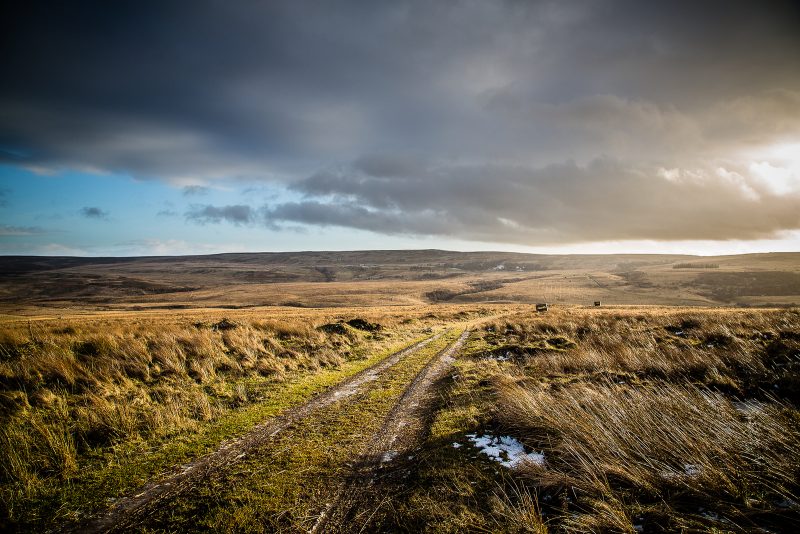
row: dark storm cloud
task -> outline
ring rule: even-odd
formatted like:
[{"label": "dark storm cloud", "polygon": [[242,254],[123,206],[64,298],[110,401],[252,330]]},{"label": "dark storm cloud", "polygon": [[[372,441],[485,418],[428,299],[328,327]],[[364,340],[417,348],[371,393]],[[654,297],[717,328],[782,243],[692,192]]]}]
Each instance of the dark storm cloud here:
[{"label": "dark storm cloud", "polygon": [[193,205],[190,210],[186,212],[185,216],[187,220],[201,224],[227,222],[237,225],[247,224],[253,222],[255,217],[255,213],[253,209],[245,205],[231,205],[219,207],[210,205]]},{"label": "dark storm cloud", "polygon": [[80,211],[81,215],[87,218],[94,219],[108,219],[109,213],[105,211],[98,207],[83,207]]},{"label": "dark storm cloud", "polygon": [[[4,62],[0,98],[0,161],[36,168],[72,168],[122,172],[184,184],[192,180],[271,180],[290,185],[308,198],[265,208],[195,206],[186,214],[189,221],[246,223],[283,221],[533,244],[558,240],[764,237],[797,226],[797,187],[770,186],[752,165],[768,157],[749,154],[800,138],[800,14],[796,2],[503,1],[294,2],[278,2],[154,2],[5,3],[0,18]],[[202,192],[200,186],[188,186],[186,195]]]}]

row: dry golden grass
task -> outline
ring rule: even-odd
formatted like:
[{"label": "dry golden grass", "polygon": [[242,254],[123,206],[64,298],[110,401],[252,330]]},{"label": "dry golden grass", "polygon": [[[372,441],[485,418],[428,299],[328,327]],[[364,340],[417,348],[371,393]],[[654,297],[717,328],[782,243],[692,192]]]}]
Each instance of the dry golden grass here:
[{"label": "dry golden grass", "polygon": [[526,463],[499,478],[489,512],[502,530],[542,532],[544,527],[557,532],[715,531],[736,532],[792,531],[800,525],[800,357],[800,313],[796,310],[644,309],[607,310],[568,309],[540,315],[529,314],[487,323],[474,337],[465,360],[460,365],[451,404],[438,417],[449,429],[442,458],[453,456],[448,444],[468,432],[486,432],[517,437],[529,450],[544,453],[545,464]]},{"label": "dry golden grass", "polygon": [[[670,531],[792,531],[800,521],[800,311],[792,310],[665,308],[638,307],[589,309],[574,307],[537,315],[531,310],[483,324],[472,338],[443,397],[450,402],[437,414],[421,471],[404,480],[404,492],[382,520],[387,525],[439,525],[431,531],[599,532]],[[306,310],[291,308],[276,310],[112,313],[28,321],[6,320],[0,326],[0,452],[6,460],[0,468],[3,514],[13,518],[50,483],[67,487],[88,463],[125,445],[180,439],[241,408],[257,405],[265,391],[297,376],[313,376],[424,333],[429,328],[502,309],[497,307],[440,306],[392,308]],[[546,462],[495,475],[496,465],[487,467],[451,445],[465,434],[485,430],[513,436],[545,456]],[[318,326],[359,317],[383,326],[377,333],[348,326],[322,332]]]},{"label": "dry golden grass", "polygon": [[751,407],[744,414],[723,396],[697,387],[665,384],[636,387],[603,380],[599,383],[570,385],[557,391],[529,388],[507,383],[499,386],[499,412],[504,423],[537,450],[543,450],[548,460],[547,467],[528,466],[521,471],[541,488],[570,486],[600,502],[612,502],[607,497],[665,503],[676,493],[690,498],[699,506],[712,507],[737,524],[747,524],[748,509],[761,512],[776,507],[777,503],[796,499],[800,437],[790,408],[780,403]]}]

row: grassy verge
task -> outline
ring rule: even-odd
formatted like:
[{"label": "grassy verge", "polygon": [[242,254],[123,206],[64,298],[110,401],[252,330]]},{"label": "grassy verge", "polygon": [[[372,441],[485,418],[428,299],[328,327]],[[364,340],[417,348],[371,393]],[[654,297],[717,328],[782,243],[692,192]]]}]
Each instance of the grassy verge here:
[{"label": "grassy verge", "polygon": [[[133,358],[129,352],[115,359],[117,350],[125,352],[124,342],[138,338],[135,332],[102,337],[77,331],[56,332],[51,339],[24,339],[3,344],[4,399],[21,397],[10,386],[33,381],[37,375],[22,366],[36,358],[41,382],[15,406],[3,406],[11,411],[0,429],[0,440],[4,453],[2,496],[3,522],[8,529],[40,529],[77,521],[136,488],[157,474],[212,450],[221,443],[375,363],[417,339],[426,327],[396,327],[379,335],[364,334],[347,327],[342,335],[320,335],[312,327],[261,323],[209,334],[194,325],[184,337],[176,336],[172,349],[184,358],[179,370],[167,374],[159,363],[159,345],[147,345],[150,377],[132,378],[129,369],[118,369]],[[191,371],[200,368],[186,348],[189,342],[209,344],[209,353],[218,344],[225,361],[205,380]],[[96,371],[92,387],[73,379],[71,384],[53,378],[57,370],[67,365],[76,376]],[[89,344],[105,347],[91,359],[77,353]],[[170,406],[192,406],[191,398],[200,404],[188,413],[174,413]],[[107,390],[109,409],[98,414],[97,402]],[[108,433],[99,444],[91,443],[94,428]],[[257,371],[267,365],[281,369],[279,377]],[[157,421],[146,431],[134,424],[150,417]],[[46,406],[29,401],[48,393],[53,397]],[[156,390],[169,388],[174,394],[168,400],[155,394]],[[87,422],[86,415],[105,418],[94,426]],[[345,355],[327,363],[334,349]],[[271,343],[272,353],[258,353]],[[146,335],[160,335],[151,328]]]},{"label": "grassy verge", "polygon": [[454,330],[385,372],[374,381],[366,384],[357,394],[320,411],[297,423],[293,429],[251,454],[228,473],[223,473],[180,498],[161,513],[152,517],[147,529],[160,530],[207,530],[223,532],[272,532],[278,530],[306,530],[312,525],[348,469],[348,463],[358,461],[373,433],[379,429],[391,407],[397,402],[410,382],[434,356],[457,338],[460,332]]}]

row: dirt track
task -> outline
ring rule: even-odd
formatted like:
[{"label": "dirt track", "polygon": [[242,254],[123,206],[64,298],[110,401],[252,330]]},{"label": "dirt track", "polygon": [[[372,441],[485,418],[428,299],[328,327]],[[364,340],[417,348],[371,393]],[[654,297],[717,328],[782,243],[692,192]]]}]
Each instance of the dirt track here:
[{"label": "dirt track", "polygon": [[338,487],[332,491],[328,501],[311,528],[309,532],[360,532],[365,530],[374,512],[380,504],[380,481],[383,470],[391,471],[391,464],[395,458],[405,457],[421,442],[427,429],[435,398],[434,383],[443,376],[454,360],[455,355],[467,339],[470,330],[465,330],[457,340],[435,356],[411,382],[399,400],[385,418],[381,429],[374,434],[362,453],[360,458],[353,462],[351,471]]},{"label": "dirt track", "polygon": [[217,450],[158,478],[145,485],[133,495],[119,500],[106,513],[79,526],[74,531],[91,533],[120,531],[141,523],[154,508],[187,491],[222,468],[227,469],[247,456],[248,452],[263,445],[298,421],[323,408],[354,395],[365,385],[406,357],[418,351],[440,337],[439,333],[391,355],[383,360],[309,400],[254,428],[243,436],[226,442]]}]

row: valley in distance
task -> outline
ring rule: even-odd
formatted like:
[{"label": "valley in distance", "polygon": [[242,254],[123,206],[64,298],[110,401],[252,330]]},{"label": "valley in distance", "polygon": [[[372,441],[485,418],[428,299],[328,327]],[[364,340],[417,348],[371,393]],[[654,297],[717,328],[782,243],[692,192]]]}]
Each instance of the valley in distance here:
[{"label": "valley in distance", "polygon": [[0,530],[90,532],[794,532],[800,523],[800,252],[704,257],[684,255],[536,255],[516,252],[380,251],[219,254],[204,256],[105,258],[0,256]]},{"label": "valley in distance", "polygon": [[453,252],[434,250],[270,253],[219,254],[202,256],[101,258],[0,256],[0,312],[12,314],[101,311],[135,311],[155,309],[244,308],[267,306],[314,308],[345,306],[378,306],[492,303],[496,304],[544,302],[567,305],[591,305],[595,301],[611,305],[724,306],[791,306],[800,304],[800,253],[768,253],[712,257],[681,255],[547,255],[495,252]]}]

